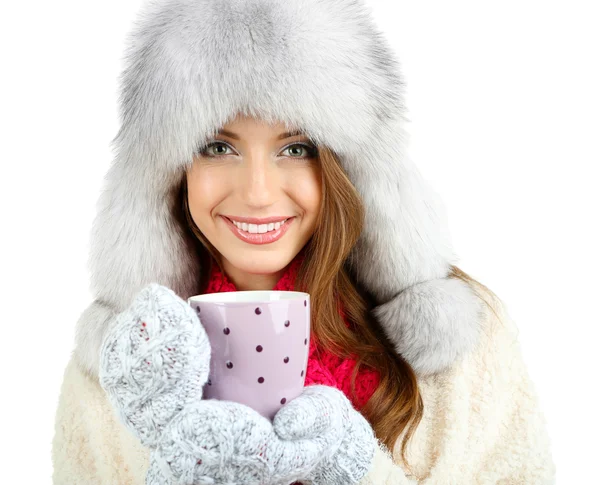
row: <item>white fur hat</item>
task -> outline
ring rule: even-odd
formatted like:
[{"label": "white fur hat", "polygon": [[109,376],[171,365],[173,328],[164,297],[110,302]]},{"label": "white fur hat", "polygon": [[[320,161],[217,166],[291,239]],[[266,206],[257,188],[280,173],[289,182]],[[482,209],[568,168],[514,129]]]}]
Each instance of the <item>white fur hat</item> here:
[{"label": "white fur hat", "polygon": [[443,204],[423,179],[405,151],[403,80],[396,58],[372,20],[370,11],[360,0],[153,0],[145,2],[128,40],[124,70],[120,79],[120,129],[112,142],[116,156],[106,176],[93,225],[89,263],[93,301],[77,322],[75,355],[86,372],[97,377],[100,345],[117,312],[123,311],[142,288],[153,281],[169,287],[184,299],[198,293],[200,265],[191,237],[178,214],[177,193],[196,149],[239,111],[304,131],[316,144],[330,147],[339,157],[348,176],[361,195],[366,209],[365,227],[351,257],[355,277],[374,296],[378,306],[372,311],[397,350],[419,375],[441,371],[471,349],[477,343],[482,307],[469,285],[447,274],[457,259],[453,251]]}]

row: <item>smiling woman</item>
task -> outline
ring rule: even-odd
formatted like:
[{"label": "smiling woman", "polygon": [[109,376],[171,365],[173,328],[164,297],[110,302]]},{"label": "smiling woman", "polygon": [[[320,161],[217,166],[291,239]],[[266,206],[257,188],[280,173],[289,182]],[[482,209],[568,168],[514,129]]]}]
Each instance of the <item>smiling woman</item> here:
[{"label": "smiling woman", "polygon": [[287,133],[282,123],[269,124],[248,116],[239,115],[219,131],[219,138],[212,140],[199,150],[186,174],[187,198],[193,223],[216,250],[216,259],[239,289],[248,290],[271,289],[280,278],[288,265],[311,238],[317,226],[322,197],[322,180],[317,148],[309,139],[298,132]]},{"label": "smiling woman", "polygon": [[[204,272],[200,274],[198,292],[276,289],[302,291],[311,293],[311,358],[308,365],[307,382],[330,384],[344,389],[370,420],[382,440],[392,449],[402,429],[407,428],[403,448],[414,431],[423,410],[413,370],[396,352],[369,313],[373,303],[365,291],[360,289],[347,264],[349,255],[363,231],[365,210],[361,197],[343,169],[339,159],[327,146],[317,147],[306,137],[290,141],[285,134],[276,136],[285,126],[280,123],[268,124],[262,120],[238,114],[226,127],[237,132],[233,138],[239,143],[211,139],[206,146],[226,145],[227,155],[207,157],[205,148],[195,155],[183,179],[181,195],[182,210],[188,227],[199,244],[197,250]],[[290,229],[275,242],[256,245],[246,239],[253,236],[265,237],[270,233],[247,235],[243,227],[261,221],[246,219],[241,230],[231,222],[245,218],[234,214],[251,213],[260,209],[264,207],[282,207],[272,210],[274,220],[287,220],[281,229]],[[281,154],[300,143],[306,144],[312,150],[302,157],[292,157]]]},{"label": "smiling woman", "polygon": [[[153,485],[172,483],[252,484],[305,482],[321,485],[548,483],[554,474],[543,417],[516,342],[517,331],[493,293],[457,268],[444,205],[406,152],[404,84],[398,63],[361,0],[279,0],[156,0],[144,3],[129,43],[121,85],[121,126],[114,141],[116,157],[104,180],[90,244],[90,266],[94,299],[78,320],[73,361],[67,368],[57,414],[53,452],[55,483],[129,483]],[[184,299],[210,291],[275,289],[310,293],[310,355],[304,393],[286,403],[272,423],[243,405],[201,398],[212,356],[200,319]]]}]

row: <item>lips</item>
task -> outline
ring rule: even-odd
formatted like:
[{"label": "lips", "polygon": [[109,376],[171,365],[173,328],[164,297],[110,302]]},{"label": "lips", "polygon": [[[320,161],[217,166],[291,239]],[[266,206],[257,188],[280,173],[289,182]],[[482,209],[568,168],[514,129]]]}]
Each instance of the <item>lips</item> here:
[{"label": "lips", "polygon": [[[234,234],[239,239],[247,243],[256,245],[269,244],[276,242],[284,236],[295,219],[295,217],[290,217],[279,229],[265,233],[259,233],[253,234],[243,231],[236,227],[230,219],[226,216],[222,216],[227,225]],[[282,219],[274,220],[272,222],[280,222]]]}]

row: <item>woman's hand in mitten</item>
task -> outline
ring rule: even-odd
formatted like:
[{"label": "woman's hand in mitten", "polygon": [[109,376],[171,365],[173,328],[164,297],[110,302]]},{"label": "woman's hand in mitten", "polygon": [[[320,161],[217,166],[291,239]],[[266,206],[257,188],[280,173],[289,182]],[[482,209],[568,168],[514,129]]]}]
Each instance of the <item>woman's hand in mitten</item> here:
[{"label": "woman's hand in mitten", "polygon": [[229,401],[211,400],[198,400],[188,405],[167,424],[156,448],[151,452],[150,465],[146,478],[146,485],[164,485],[169,484],[192,485],[206,484],[223,485],[287,485],[310,474],[330,443],[327,439],[289,441],[281,439],[274,431],[271,421],[245,405]]},{"label": "woman's hand in mitten", "polygon": [[116,322],[106,336],[101,347],[99,381],[123,424],[139,438],[142,444],[148,447],[155,447],[165,426],[186,404],[198,401],[202,398],[202,388],[208,378],[211,348],[207,335],[194,310],[182,299],[169,288],[153,283],[141,290],[130,306],[116,317]]},{"label": "woman's hand in mitten", "polygon": [[324,442],[328,443],[313,470],[301,479],[317,485],[350,485],[359,483],[368,473],[378,443],[370,424],[359,412],[354,409],[351,403],[341,391],[332,387],[320,385],[313,385],[304,388],[303,393],[284,406],[275,416],[273,426],[278,436],[284,439],[299,443],[312,442]]}]

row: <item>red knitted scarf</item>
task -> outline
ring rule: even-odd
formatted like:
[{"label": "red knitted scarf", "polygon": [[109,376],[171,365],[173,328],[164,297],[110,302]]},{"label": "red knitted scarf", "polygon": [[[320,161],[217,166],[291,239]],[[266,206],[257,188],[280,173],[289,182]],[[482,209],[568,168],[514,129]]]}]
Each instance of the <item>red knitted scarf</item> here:
[{"label": "red knitted scarf", "polygon": [[[313,384],[322,384],[338,388],[349,398],[356,409],[360,409],[364,406],[376,389],[379,383],[379,373],[373,369],[363,368],[358,373],[355,384],[356,397],[351,394],[351,375],[356,364],[355,360],[348,358],[340,358],[324,349],[319,347],[312,336],[309,348],[309,354],[305,386]],[[235,286],[220,270],[216,262],[213,267],[206,293],[237,291]],[[303,258],[302,251],[291,263],[273,289],[280,291],[294,291],[293,284]],[[343,309],[339,313],[344,316]],[[345,324],[349,327],[347,320]]]}]

